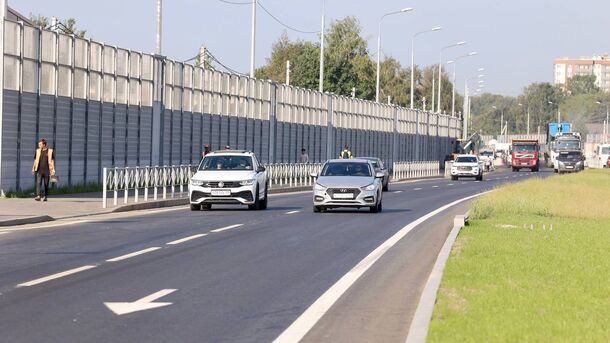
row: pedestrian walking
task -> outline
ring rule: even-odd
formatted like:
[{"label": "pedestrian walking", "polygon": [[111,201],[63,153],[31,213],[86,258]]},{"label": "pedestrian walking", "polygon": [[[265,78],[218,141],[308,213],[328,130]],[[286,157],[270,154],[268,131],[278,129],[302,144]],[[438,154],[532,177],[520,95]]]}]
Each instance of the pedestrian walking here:
[{"label": "pedestrian walking", "polygon": [[204,147],[204,149],[202,153],[202,157],[204,157],[208,154],[210,153],[210,149],[208,144],[205,144]]},{"label": "pedestrian walking", "polygon": [[[32,174],[36,176],[36,201],[47,201],[48,191],[50,178],[55,175],[55,165],[54,161],[55,159],[54,150],[49,148],[45,139],[40,139],[38,143],[38,147],[35,152],[34,161],[32,168]],[[42,192],[42,188],[44,185],[44,192]]]},{"label": "pedestrian walking", "polygon": [[301,149],[301,154],[299,160],[300,163],[309,163],[309,156],[306,149],[304,148]]},{"label": "pedestrian walking", "polygon": [[352,157],[352,153],[349,149],[349,146],[346,144],[341,152],[339,156],[340,159],[351,159]]}]

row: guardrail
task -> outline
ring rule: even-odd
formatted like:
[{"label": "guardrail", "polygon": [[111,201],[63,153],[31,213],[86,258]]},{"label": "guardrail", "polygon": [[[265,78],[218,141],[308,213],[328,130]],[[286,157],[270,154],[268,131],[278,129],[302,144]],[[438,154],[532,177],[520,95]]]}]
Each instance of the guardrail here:
[{"label": "guardrail", "polygon": [[392,180],[398,180],[416,178],[427,177],[440,176],[440,163],[437,161],[427,161],[423,162],[394,162],[393,167]]},{"label": "guardrail", "polygon": [[134,202],[139,202],[140,194],[141,190],[143,201],[148,201],[150,191],[152,191],[152,200],[158,200],[160,191],[162,199],[167,199],[169,190],[171,198],[175,197],[177,187],[182,195],[184,192],[185,186],[188,187],[189,180],[195,174],[194,166],[190,165],[181,165],[177,166],[134,167],[116,168],[103,168],[103,208],[107,207],[108,192],[113,192],[113,205],[117,207],[119,194],[122,191],[123,203],[127,204],[130,191],[133,191],[134,197]]},{"label": "guardrail", "polygon": [[[187,196],[188,186],[190,179],[195,173],[197,167],[192,165],[179,165],[177,166],[132,167],[116,168],[103,168],[103,208],[107,208],[109,195],[111,193],[113,206],[118,206],[119,198],[123,198],[123,204],[127,204],[130,196],[133,195],[133,202],[145,201],[181,197]],[[271,164],[266,166],[270,189],[301,187],[312,186],[315,181],[311,174],[320,172],[323,163],[316,163],[312,164]],[[424,177],[438,176],[440,172],[438,162],[398,162],[393,164],[393,179],[397,180]]]}]

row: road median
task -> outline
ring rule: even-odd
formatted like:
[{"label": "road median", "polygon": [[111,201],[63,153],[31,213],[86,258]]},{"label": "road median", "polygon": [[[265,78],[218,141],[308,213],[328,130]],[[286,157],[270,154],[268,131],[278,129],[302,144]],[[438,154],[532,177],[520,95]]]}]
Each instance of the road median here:
[{"label": "road median", "polygon": [[589,170],[583,173],[526,181],[503,187],[476,200],[472,207],[469,226],[462,229],[454,245],[444,272],[428,334],[428,342],[476,341],[498,342],[529,341],[572,341],[607,342],[610,335],[607,319],[610,315],[610,218],[608,195],[610,191],[610,173],[602,170]]}]

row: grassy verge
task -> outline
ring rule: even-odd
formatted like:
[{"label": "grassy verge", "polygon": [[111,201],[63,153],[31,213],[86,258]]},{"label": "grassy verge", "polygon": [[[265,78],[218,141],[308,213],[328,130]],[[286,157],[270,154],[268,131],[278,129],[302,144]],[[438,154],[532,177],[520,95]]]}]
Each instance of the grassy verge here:
[{"label": "grassy verge", "polygon": [[[102,192],[102,186],[96,183],[87,183],[85,184],[80,184],[69,186],[64,186],[58,187],[50,185],[49,191],[49,195],[75,194],[77,193]],[[21,191],[10,191],[6,193],[6,198],[27,198],[35,196],[35,188],[25,190]]]},{"label": "grassy verge", "polygon": [[610,173],[605,170],[590,170],[578,174],[552,177],[544,180],[531,180],[504,187],[477,200],[471,212],[472,223],[461,231],[446,267],[430,327],[428,340],[435,342],[610,342]]}]

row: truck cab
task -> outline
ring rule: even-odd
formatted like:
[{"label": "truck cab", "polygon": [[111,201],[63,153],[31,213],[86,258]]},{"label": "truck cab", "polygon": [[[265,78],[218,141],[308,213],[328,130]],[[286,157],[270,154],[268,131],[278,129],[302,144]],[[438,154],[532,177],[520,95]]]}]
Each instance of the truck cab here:
[{"label": "truck cab", "polygon": [[512,171],[517,173],[520,169],[527,168],[534,172],[539,172],[539,150],[540,148],[538,140],[513,140],[512,145],[511,161]]}]

